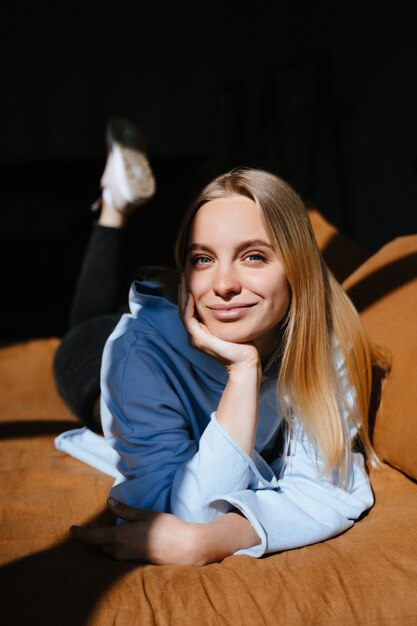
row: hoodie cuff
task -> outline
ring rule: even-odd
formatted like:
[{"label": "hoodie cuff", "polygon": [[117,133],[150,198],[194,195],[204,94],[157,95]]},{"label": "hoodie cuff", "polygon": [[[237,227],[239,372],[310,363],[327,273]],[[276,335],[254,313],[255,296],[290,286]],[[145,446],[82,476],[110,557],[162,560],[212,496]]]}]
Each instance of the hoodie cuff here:
[{"label": "hoodie cuff", "polygon": [[255,492],[247,490],[243,492],[229,495],[222,496],[210,502],[210,506],[222,514],[229,512],[233,508],[238,509],[247,519],[259,537],[260,543],[248,548],[238,550],[232,555],[245,555],[257,558],[261,557],[267,549],[267,535],[262,525],[259,520],[260,514],[257,504]]}]

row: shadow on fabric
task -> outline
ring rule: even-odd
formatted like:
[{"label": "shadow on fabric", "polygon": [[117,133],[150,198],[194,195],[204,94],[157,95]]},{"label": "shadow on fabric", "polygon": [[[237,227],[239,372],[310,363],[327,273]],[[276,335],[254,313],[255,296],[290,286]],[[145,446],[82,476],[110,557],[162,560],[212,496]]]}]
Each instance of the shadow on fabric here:
[{"label": "shadow on fabric", "polygon": [[[97,603],[106,590],[122,577],[136,568],[155,567],[131,562],[120,563],[113,560],[96,549],[80,543],[71,538],[57,545],[38,553],[22,558],[3,567],[0,574],[0,584],[4,599],[1,605],[1,623],[5,626],[30,624],[31,626],[44,625],[81,626],[88,623]],[[351,297],[360,312],[378,300],[417,276],[417,254],[414,253],[391,262],[362,279],[351,290]],[[5,423],[0,432],[6,438],[27,436],[32,437],[53,433],[58,427],[61,432],[63,425],[73,427],[73,422],[24,423],[18,424]],[[105,511],[93,521],[101,523],[110,521],[109,512]],[[337,236],[332,242],[332,246],[337,246]],[[375,390],[378,403],[378,384]],[[371,408],[375,415],[375,403]]]}]

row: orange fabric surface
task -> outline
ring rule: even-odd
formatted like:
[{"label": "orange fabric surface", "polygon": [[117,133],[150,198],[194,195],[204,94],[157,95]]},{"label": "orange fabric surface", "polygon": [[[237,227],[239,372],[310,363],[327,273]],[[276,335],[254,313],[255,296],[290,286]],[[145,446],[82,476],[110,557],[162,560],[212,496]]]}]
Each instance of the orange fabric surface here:
[{"label": "orange fabric surface", "polygon": [[100,553],[69,538],[68,526],[102,517],[103,507],[112,479],[53,448],[53,438],[60,431],[74,426],[73,419],[54,392],[50,363],[57,341],[49,338],[0,349],[1,397],[1,462],[2,470],[1,493],[2,514],[1,553],[2,624],[122,625],[247,624],[287,625],[324,624],[412,624],[417,622],[417,529],[414,521],[417,508],[417,485],[392,468],[371,474],[376,497],[376,506],[349,531],[327,542],[258,559],[241,556],[227,558],[221,563],[203,567],[142,566],[134,563],[119,563]]},{"label": "orange fabric surface", "polygon": [[365,262],[345,281],[344,286],[359,310],[365,325],[372,338],[391,352],[393,361],[391,373],[384,387],[382,403],[376,419],[374,433],[374,444],[378,453],[383,459],[417,480],[417,268],[417,235],[411,235],[393,240]]},{"label": "orange fabric surface", "polygon": [[309,208],[308,213],[309,219],[313,229],[317,243],[327,264],[339,282],[343,281],[367,259],[371,254],[366,248],[346,236],[323,216],[320,212],[313,208]]},{"label": "orange fabric surface", "polygon": [[[0,350],[0,424],[1,582],[0,624],[5,625],[88,626],[211,625],[354,625],[392,626],[417,624],[417,483],[393,468],[370,473],[376,500],[373,509],[345,533],[326,542],[257,559],[244,556],[229,557],[220,563],[204,567],[143,566],[133,563],[121,563],[68,537],[69,526],[107,517],[103,508],[112,479],[54,448],[54,436],[78,424],[56,394],[50,364],[59,339],[49,338],[9,346]],[[406,265],[416,252],[416,238],[403,238],[393,242],[363,264],[346,284],[359,307],[371,335],[393,351],[394,367],[383,396],[383,413],[377,416],[375,435],[377,449],[389,462],[412,474],[416,458],[416,367],[410,360],[416,345],[414,331],[409,328],[416,310],[414,272]],[[382,267],[397,269],[396,280],[383,277]],[[327,236],[325,222],[321,234]]]}]

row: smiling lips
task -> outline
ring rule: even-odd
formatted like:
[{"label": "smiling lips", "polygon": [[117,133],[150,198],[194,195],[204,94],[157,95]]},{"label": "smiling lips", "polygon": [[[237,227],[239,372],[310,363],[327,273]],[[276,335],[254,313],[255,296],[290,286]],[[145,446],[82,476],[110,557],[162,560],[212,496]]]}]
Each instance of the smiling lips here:
[{"label": "smiling lips", "polygon": [[206,307],[212,312],[213,317],[220,321],[234,321],[239,319],[243,317],[247,312],[251,308],[255,306],[255,303],[251,304],[233,304],[225,305],[221,304]]}]

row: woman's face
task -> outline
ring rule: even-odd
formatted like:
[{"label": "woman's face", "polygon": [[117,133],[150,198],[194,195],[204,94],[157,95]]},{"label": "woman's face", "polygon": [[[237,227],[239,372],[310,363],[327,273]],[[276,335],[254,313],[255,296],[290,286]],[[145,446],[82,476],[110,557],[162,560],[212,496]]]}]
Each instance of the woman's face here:
[{"label": "woman's face", "polygon": [[194,218],[190,231],[185,271],[186,284],[194,299],[197,317],[214,334],[224,340],[239,343],[253,343],[258,349],[263,360],[273,352],[280,333],[279,326],[289,306],[290,292],[283,267],[274,250],[254,201],[244,196],[235,195],[230,197],[213,200],[201,206]]}]

